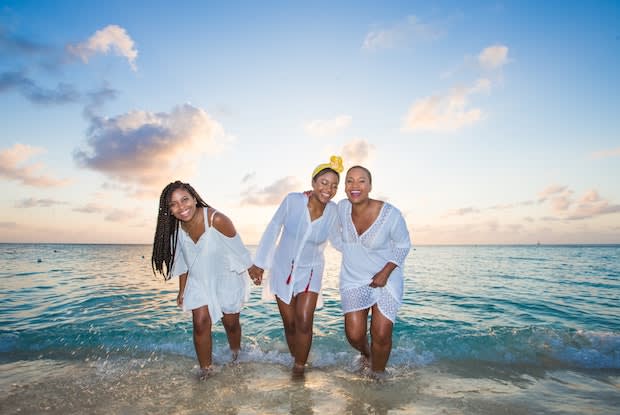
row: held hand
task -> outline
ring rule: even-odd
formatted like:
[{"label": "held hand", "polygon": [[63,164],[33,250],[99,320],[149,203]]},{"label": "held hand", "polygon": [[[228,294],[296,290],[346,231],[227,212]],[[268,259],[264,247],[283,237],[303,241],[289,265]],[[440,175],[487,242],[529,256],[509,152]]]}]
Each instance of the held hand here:
[{"label": "held hand", "polygon": [[252,265],[248,270],[250,277],[256,286],[257,285],[261,285],[264,271],[263,269],[255,265]]}]

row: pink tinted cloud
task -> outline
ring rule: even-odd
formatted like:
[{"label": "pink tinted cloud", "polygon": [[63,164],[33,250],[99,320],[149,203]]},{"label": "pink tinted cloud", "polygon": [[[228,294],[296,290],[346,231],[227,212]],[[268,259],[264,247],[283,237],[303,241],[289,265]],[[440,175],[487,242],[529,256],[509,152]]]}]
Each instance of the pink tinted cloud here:
[{"label": "pink tinted cloud", "polygon": [[42,188],[63,186],[69,183],[69,180],[57,179],[48,175],[38,173],[46,167],[43,163],[32,163],[30,160],[35,156],[45,152],[43,148],[29,146],[18,143],[11,147],[0,151],[0,177],[15,181],[24,185]]},{"label": "pink tinted cloud", "polygon": [[247,189],[241,196],[241,205],[254,205],[258,206],[273,205],[278,205],[289,192],[301,190],[301,185],[298,180],[298,179],[292,176],[288,176],[278,180],[265,188],[252,187]]},{"label": "pink tinted cloud", "polygon": [[126,58],[132,70],[137,71],[136,61],[138,54],[134,41],[127,33],[125,29],[117,25],[109,25],[104,28],[95,32],[90,38],[83,42],[73,45],[68,45],[67,50],[72,54],[80,58],[84,63],[88,63],[90,57],[98,53],[106,54],[112,52],[119,56]]}]

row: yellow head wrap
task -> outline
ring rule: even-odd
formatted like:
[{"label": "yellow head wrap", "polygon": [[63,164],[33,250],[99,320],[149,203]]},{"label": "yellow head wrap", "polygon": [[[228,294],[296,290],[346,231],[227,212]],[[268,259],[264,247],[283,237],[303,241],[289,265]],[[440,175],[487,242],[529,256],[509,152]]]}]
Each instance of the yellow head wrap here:
[{"label": "yellow head wrap", "polygon": [[332,155],[330,158],[330,162],[328,163],[319,164],[314,170],[312,174],[313,180],[317,173],[324,169],[329,168],[339,173],[340,173],[344,170],[342,158],[339,156]]}]

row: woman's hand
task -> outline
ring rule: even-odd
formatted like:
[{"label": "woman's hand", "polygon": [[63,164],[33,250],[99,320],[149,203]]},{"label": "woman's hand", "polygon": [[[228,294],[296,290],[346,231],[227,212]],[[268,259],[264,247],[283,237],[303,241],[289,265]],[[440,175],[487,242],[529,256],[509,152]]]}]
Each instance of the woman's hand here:
[{"label": "woman's hand", "polygon": [[183,303],[183,293],[180,291],[177,296],[176,300],[177,304],[178,307],[182,307]]},{"label": "woman's hand", "polygon": [[381,270],[373,277],[371,283],[368,285],[373,288],[384,287],[387,283],[388,277],[389,279],[389,274],[385,270]]},{"label": "woman's hand", "polygon": [[248,270],[250,277],[256,286],[257,285],[261,285],[264,271],[263,269],[255,265],[252,265]]},{"label": "woman's hand", "polygon": [[389,277],[392,271],[396,268],[396,264],[392,263],[393,262],[389,262],[376,274],[375,274],[369,286],[373,288],[384,287],[387,283]]}]

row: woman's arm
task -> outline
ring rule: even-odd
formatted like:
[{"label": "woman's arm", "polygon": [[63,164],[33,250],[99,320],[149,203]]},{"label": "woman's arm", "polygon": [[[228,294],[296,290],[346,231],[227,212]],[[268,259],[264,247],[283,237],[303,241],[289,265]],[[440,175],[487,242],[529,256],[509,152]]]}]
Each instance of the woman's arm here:
[{"label": "woman's arm", "polygon": [[266,269],[270,268],[276,246],[276,241],[277,241],[287,217],[290,194],[289,193],[280,205],[266,228],[262,236],[256,251],[254,262],[256,266],[262,269]]},{"label": "woman's arm", "polygon": [[187,272],[182,274],[179,277],[179,292],[177,296],[177,305],[182,308],[184,294],[187,278]]}]

